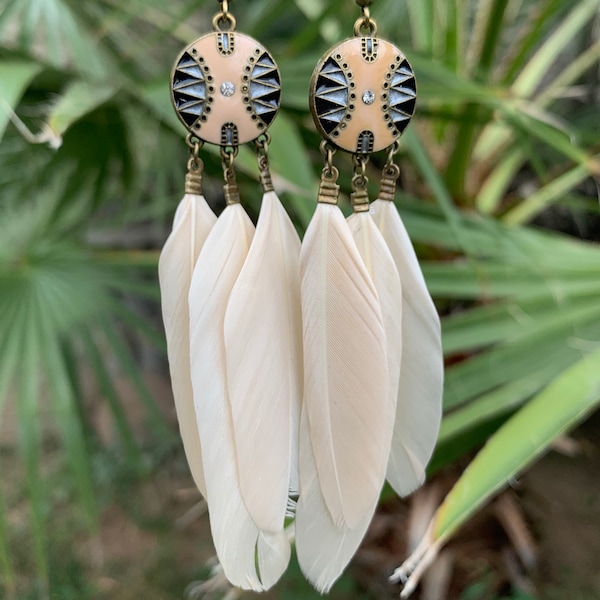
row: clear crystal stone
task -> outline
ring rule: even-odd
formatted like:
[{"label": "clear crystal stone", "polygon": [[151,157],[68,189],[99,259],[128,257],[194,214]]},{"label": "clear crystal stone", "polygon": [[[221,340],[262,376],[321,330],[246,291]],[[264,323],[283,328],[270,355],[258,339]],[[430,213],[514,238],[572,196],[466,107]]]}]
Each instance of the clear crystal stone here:
[{"label": "clear crystal stone", "polygon": [[235,87],[233,83],[229,82],[224,82],[221,86],[220,90],[222,95],[226,97],[230,97],[234,95],[235,91]]},{"label": "clear crystal stone", "polygon": [[362,98],[363,102],[367,105],[372,105],[375,101],[376,97],[375,92],[371,91],[373,90],[368,90],[363,93]]}]

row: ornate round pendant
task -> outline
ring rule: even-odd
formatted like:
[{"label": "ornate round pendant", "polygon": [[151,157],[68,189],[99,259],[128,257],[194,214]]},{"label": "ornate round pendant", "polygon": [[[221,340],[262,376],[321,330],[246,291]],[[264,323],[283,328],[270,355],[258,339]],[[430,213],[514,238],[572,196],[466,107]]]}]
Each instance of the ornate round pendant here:
[{"label": "ornate round pendant", "polygon": [[310,107],[318,130],[329,142],[342,149],[352,153],[366,154],[387,148],[397,140],[409,123],[415,111],[416,97],[416,83],[414,73],[404,54],[390,42],[374,37],[355,37],[347,40],[331,49],[319,62],[313,74],[310,92]]},{"label": "ornate round pendant", "polygon": [[221,146],[236,146],[253,141],[268,129],[279,109],[281,97],[281,80],[279,71],[273,58],[263,46],[251,37],[232,31],[211,33],[200,38],[183,51],[176,61],[172,74],[171,97],[178,116],[187,129],[196,137],[206,142]]}]

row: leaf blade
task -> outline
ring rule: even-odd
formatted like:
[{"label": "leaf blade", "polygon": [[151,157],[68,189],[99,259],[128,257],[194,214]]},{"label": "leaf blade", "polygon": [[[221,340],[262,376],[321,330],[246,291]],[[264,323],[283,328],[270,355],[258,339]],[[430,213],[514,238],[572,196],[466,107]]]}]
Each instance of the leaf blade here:
[{"label": "leaf blade", "polygon": [[[595,351],[562,374],[505,424],[488,442],[471,464],[446,498],[435,518],[433,532],[436,540],[444,540],[451,536],[479,507],[514,476],[541,454],[557,436],[567,431],[588,414],[600,403],[600,351]],[[531,439],[534,431],[538,439]],[[535,431],[531,428],[535,422]],[[547,410],[550,405],[554,410]]]},{"label": "leaf blade", "polygon": [[18,61],[0,63],[0,140],[3,138],[6,128],[13,117],[13,113],[24,92],[32,81],[41,70],[41,65],[32,62]]}]

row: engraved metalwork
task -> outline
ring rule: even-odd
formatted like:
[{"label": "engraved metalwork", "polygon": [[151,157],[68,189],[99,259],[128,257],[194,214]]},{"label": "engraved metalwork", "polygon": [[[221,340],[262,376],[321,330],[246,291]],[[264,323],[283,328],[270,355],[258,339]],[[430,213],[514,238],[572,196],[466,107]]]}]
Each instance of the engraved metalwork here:
[{"label": "engraved metalwork", "polygon": [[281,98],[281,78],[275,61],[265,48],[251,37],[232,31],[217,31],[199,38],[181,53],[172,71],[171,97],[178,116],[187,129],[202,141],[217,145],[233,145],[251,142],[266,132],[279,110]]},{"label": "engraved metalwork", "polygon": [[358,138],[358,141],[356,151],[359,154],[369,154],[373,152],[374,142],[374,134],[370,131],[366,130],[361,132]]},{"label": "engraved metalwork", "polygon": [[222,126],[221,137],[221,147],[235,147],[239,145],[239,134],[237,126],[233,123],[227,123]]},{"label": "engraved metalwork", "polygon": [[325,63],[321,69],[316,81],[316,88],[314,96],[314,109],[320,124],[327,135],[332,134],[348,115],[350,104],[350,81],[344,70],[334,57],[330,57]]},{"label": "engraved metalwork", "polygon": [[229,31],[227,32],[220,32],[217,34],[218,38],[218,49],[221,55],[226,56],[233,54],[235,50],[235,36],[233,32]]},{"label": "engraved metalwork", "polygon": [[317,128],[323,137],[337,147],[352,153],[370,153],[385,149],[392,145],[405,129],[414,113],[416,102],[416,84],[414,74],[403,53],[394,45],[371,34],[366,36],[349,38],[326,53],[316,67],[311,82],[309,102],[312,114]]},{"label": "engraved metalwork", "polygon": [[262,123],[266,129],[274,119],[279,109],[281,98],[281,82],[279,72],[273,59],[266,50],[253,62],[253,66],[249,79],[249,101],[254,113],[259,119],[259,128]]},{"label": "engraved metalwork", "polygon": [[391,120],[394,124],[399,135],[405,130],[413,116],[416,104],[416,81],[412,70],[407,60],[399,56],[395,64],[397,65],[390,78],[389,91],[389,113]]},{"label": "engraved metalwork", "polygon": [[374,62],[378,58],[379,40],[376,38],[368,37],[364,37],[361,39],[362,49],[362,56],[365,61],[370,62]]},{"label": "engraved metalwork", "polygon": [[204,113],[208,97],[207,77],[209,73],[208,68],[186,51],[176,65],[173,80],[172,89],[174,104],[179,116],[189,129]]}]

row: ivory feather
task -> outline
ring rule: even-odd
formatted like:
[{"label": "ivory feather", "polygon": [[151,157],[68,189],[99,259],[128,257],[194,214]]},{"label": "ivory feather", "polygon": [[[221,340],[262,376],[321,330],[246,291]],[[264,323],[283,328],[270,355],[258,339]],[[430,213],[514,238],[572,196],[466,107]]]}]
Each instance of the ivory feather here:
[{"label": "ivory feather", "polygon": [[356,552],[366,532],[377,505],[378,497],[373,500],[372,505],[355,528],[337,527],[333,521],[322,494],[310,436],[307,413],[303,407],[300,428],[300,495],[297,506],[295,526],[296,551],[302,572],[312,585],[321,593],[328,593],[335,582],[340,576]]},{"label": "ivory feather", "polygon": [[389,411],[389,382],[386,359],[386,342],[381,312],[376,291],[341,211],[336,205],[319,204],[307,231],[302,247],[300,260],[305,372],[305,393],[304,398],[320,487],[327,507],[336,526],[354,528],[363,522],[378,497],[385,478],[391,427]]},{"label": "ivory feather", "polygon": [[[367,530],[378,501],[378,496],[373,497],[370,509],[355,527],[337,527],[332,520],[320,488],[306,414],[304,410],[301,428],[301,491],[296,514],[296,543],[299,562],[306,577],[320,593],[327,593],[346,567],[359,546]],[[347,220],[358,250],[376,288],[386,335],[387,361],[389,384],[386,410],[388,421],[386,447],[389,453],[398,390],[402,349],[402,289],[397,268],[381,234],[367,212],[351,215]]]},{"label": "ivory feather", "polygon": [[217,219],[202,196],[187,194],[181,201],[176,212],[172,232],[166,242],[160,256],[158,268],[162,302],[162,311],[167,341],[169,364],[176,411],[182,440],[188,464],[195,483],[202,494],[206,497],[200,442],[195,413],[191,380],[189,350],[189,319],[188,296],[193,270],[202,247]]},{"label": "ivory feather", "polygon": [[397,267],[384,239],[368,212],[352,213],[347,221],[361,256],[371,277],[379,298],[386,339],[388,376],[390,384],[389,413],[390,422],[388,442],[391,446],[393,426],[396,416],[396,408],[399,386],[403,344],[402,333],[402,287]]},{"label": "ivory feather", "polygon": [[[224,335],[223,329],[227,304],[232,290],[245,262],[255,229],[241,205],[228,206],[213,228],[199,256],[193,276],[189,296],[190,311],[191,367],[195,406],[203,454],[203,464],[211,529],[218,557],[227,578],[232,584],[240,588],[261,591],[276,582],[286,569],[291,549],[283,531],[273,536],[263,536],[248,513],[240,494],[231,412],[228,393]],[[259,574],[255,560],[258,555]]]},{"label": "ivory feather", "polygon": [[276,533],[260,532],[258,537],[256,551],[256,558],[260,580],[265,591],[271,589],[279,580],[287,568],[291,557],[291,545],[286,533],[282,531]]},{"label": "ivory feather", "polygon": [[389,483],[400,496],[406,496],[419,487],[425,480],[425,469],[433,453],[439,431],[442,415],[443,367],[440,320],[426,285],[412,244],[395,205],[391,201],[377,200],[371,205],[372,215],[388,246],[399,271],[403,292],[403,318],[402,323],[404,346],[400,377],[396,419],[387,476]]},{"label": "ivory feather", "polygon": [[297,491],[297,475],[292,476],[292,467],[297,472],[297,437],[303,378],[302,332],[299,270],[300,238],[275,192],[264,194],[256,231],[248,256],[230,296],[225,319],[225,343],[228,380],[241,493],[246,507],[259,529],[273,533],[283,530],[291,479]]}]

